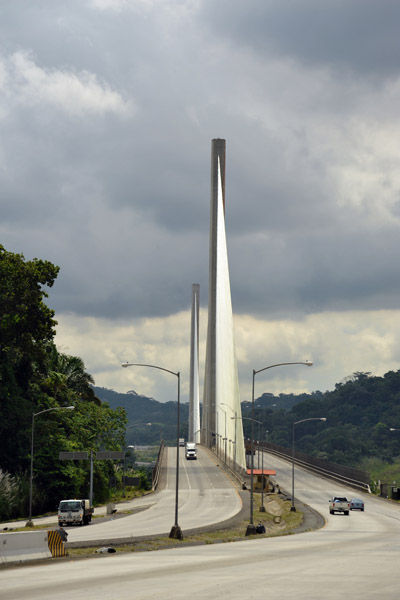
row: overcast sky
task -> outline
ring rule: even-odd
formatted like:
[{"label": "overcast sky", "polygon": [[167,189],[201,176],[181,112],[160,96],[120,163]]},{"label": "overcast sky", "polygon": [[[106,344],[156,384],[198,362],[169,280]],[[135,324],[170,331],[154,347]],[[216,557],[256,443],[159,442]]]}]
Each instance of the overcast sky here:
[{"label": "overcast sky", "polygon": [[182,400],[188,400],[191,286],[200,283],[201,316],[200,373],[203,378],[207,316],[211,139],[227,139],[226,226],[237,351],[242,400],[250,400],[252,371],[274,363],[313,360],[314,367],[281,367],[257,376],[256,396],[264,392],[285,393],[331,389],[357,370],[380,375],[400,367],[400,262],[398,256],[400,220],[400,3],[396,0],[68,0],[18,0],[2,3],[0,25],[0,165],[1,207],[0,240],[7,250],[52,261],[62,269],[48,299],[58,321],[56,343],[63,352],[81,356],[97,385],[123,392],[132,389],[161,401],[176,399],[176,384],[167,374],[144,368],[120,369],[123,361],[150,363],[182,373]]}]

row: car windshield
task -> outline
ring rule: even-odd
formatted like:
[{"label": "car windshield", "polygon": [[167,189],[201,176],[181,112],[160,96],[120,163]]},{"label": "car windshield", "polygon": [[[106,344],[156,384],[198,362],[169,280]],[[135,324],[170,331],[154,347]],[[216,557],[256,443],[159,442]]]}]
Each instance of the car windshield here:
[{"label": "car windshield", "polygon": [[61,502],[59,508],[61,512],[65,512],[72,511],[80,510],[80,501],[69,501],[65,502]]}]

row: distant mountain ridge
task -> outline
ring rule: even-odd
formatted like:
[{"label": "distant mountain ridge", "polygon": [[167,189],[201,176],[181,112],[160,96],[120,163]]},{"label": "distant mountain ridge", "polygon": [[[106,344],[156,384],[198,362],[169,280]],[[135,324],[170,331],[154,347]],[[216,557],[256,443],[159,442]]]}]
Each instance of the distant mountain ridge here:
[{"label": "distant mountain ridge", "polygon": [[[138,394],[135,390],[131,390],[125,393],[121,393],[105,388],[93,386],[94,393],[99,399],[108,403],[111,408],[123,407],[126,411],[128,420],[128,427],[126,436],[126,440],[128,444],[132,442],[145,444],[157,442],[161,436],[168,442],[176,441],[177,434],[176,430],[177,418],[177,402],[167,402],[163,403],[151,398]],[[180,420],[181,426],[180,430],[182,437],[187,438],[188,418],[189,405],[184,403],[180,403]]]}]

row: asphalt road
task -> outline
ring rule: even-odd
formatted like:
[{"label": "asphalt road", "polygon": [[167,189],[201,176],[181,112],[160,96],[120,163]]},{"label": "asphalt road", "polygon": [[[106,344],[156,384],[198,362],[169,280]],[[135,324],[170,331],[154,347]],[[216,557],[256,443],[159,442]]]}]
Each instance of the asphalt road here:
[{"label": "asphalt road", "polygon": [[[128,541],[133,538],[168,534],[175,522],[176,458],[176,448],[168,448],[163,464],[162,489],[152,494],[126,502],[117,505],[116,518],[94,519],[89,526],[80,526],[64,527],[68,534],[68,543],[99,542],[103,544],[109,543],[113,540]],[[242,504],[237,488],[234,488],[222,468],[218,467],[218,462],[215,457],[208,449],[198,447],[198,460],[186,460],[183,446],[179,451],[179,483],[178,522],[182,530],[204,527],[229,519],[240,512]],[[42,525],[57,526],[57,517],[45,517],[33,521]],[[105,507],[95,509],[95,515],[104,516],[106,511]],[[7,523],[8,527],[20,527],[22,523]],[[121,513],[128,513],[122,518],[118,518]],[[132,510],[134,514],[127,514]]]},{"label": "asphalt road", "polygon": [[[28,566],[0,571],[0,597],[9,600],[38,600],[57,599],[92,600],[105,597],[121,600],[145,600],[165,598],[200,600],[236,600],[262,598],[268,596],[300,600],[374,599],[382,597],[391,600],[399,597],[398,568],[400,553],[400,507],[384,500],[366,496],[296,469],[296,497],[301,502],[308,502],[326,518],[326,526],[316,531],[276,538],[248,540],[235,543],[185,547],[151,553],[111,554],[75,562],[57,561],[41,566]],[[349,516],[329,515],[328,498],[336,492],[350,496],[363,496],[365,500],[365,512],[352,512]],[[266,457],[263,466],[277,469],[277,481],[281,487],[290,490],[291,482],[291,465],[274,457]]]}]

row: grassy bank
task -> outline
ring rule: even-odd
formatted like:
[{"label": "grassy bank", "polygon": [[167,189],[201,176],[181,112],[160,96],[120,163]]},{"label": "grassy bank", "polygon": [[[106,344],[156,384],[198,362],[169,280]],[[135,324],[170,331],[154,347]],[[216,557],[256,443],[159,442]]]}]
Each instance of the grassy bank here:
[{"label": "grassy bank", "polygon": [[360,465],[360,468],[369,472],[371,479],[371,491],[376,494],[379,493],[379,482],[388,484],[389,485],[398,485],[400,488],[400,458],[396,458],[393,462],[389,463],[388,462],[376,457],[364,459]]},{"label": "grassy bank", "polygon": [[[156,539],[137,541],[127,544],[115,546],[116,552],[132,552],[151,551],[183,546],[233,542],[247,539],[288,535],[302,523],[303,517],[302,511],[290,512],[290,502],[283,500],[281,496],[275,495],[264,497],[265,512],[260,512],[260,498],[256,493],[254,507],[254,525],[263,524],[266,530],[265,534],[258,534],[246,537],[246,531],[249,519],[240,521],[228,528],[222,528],[218,530],[187,535],[183,532],[184,537],[181,541],[160,536]],[[68,549],[68,555],[69,559],[99,556],[99,545],[88,548],[82,548]]]}]

